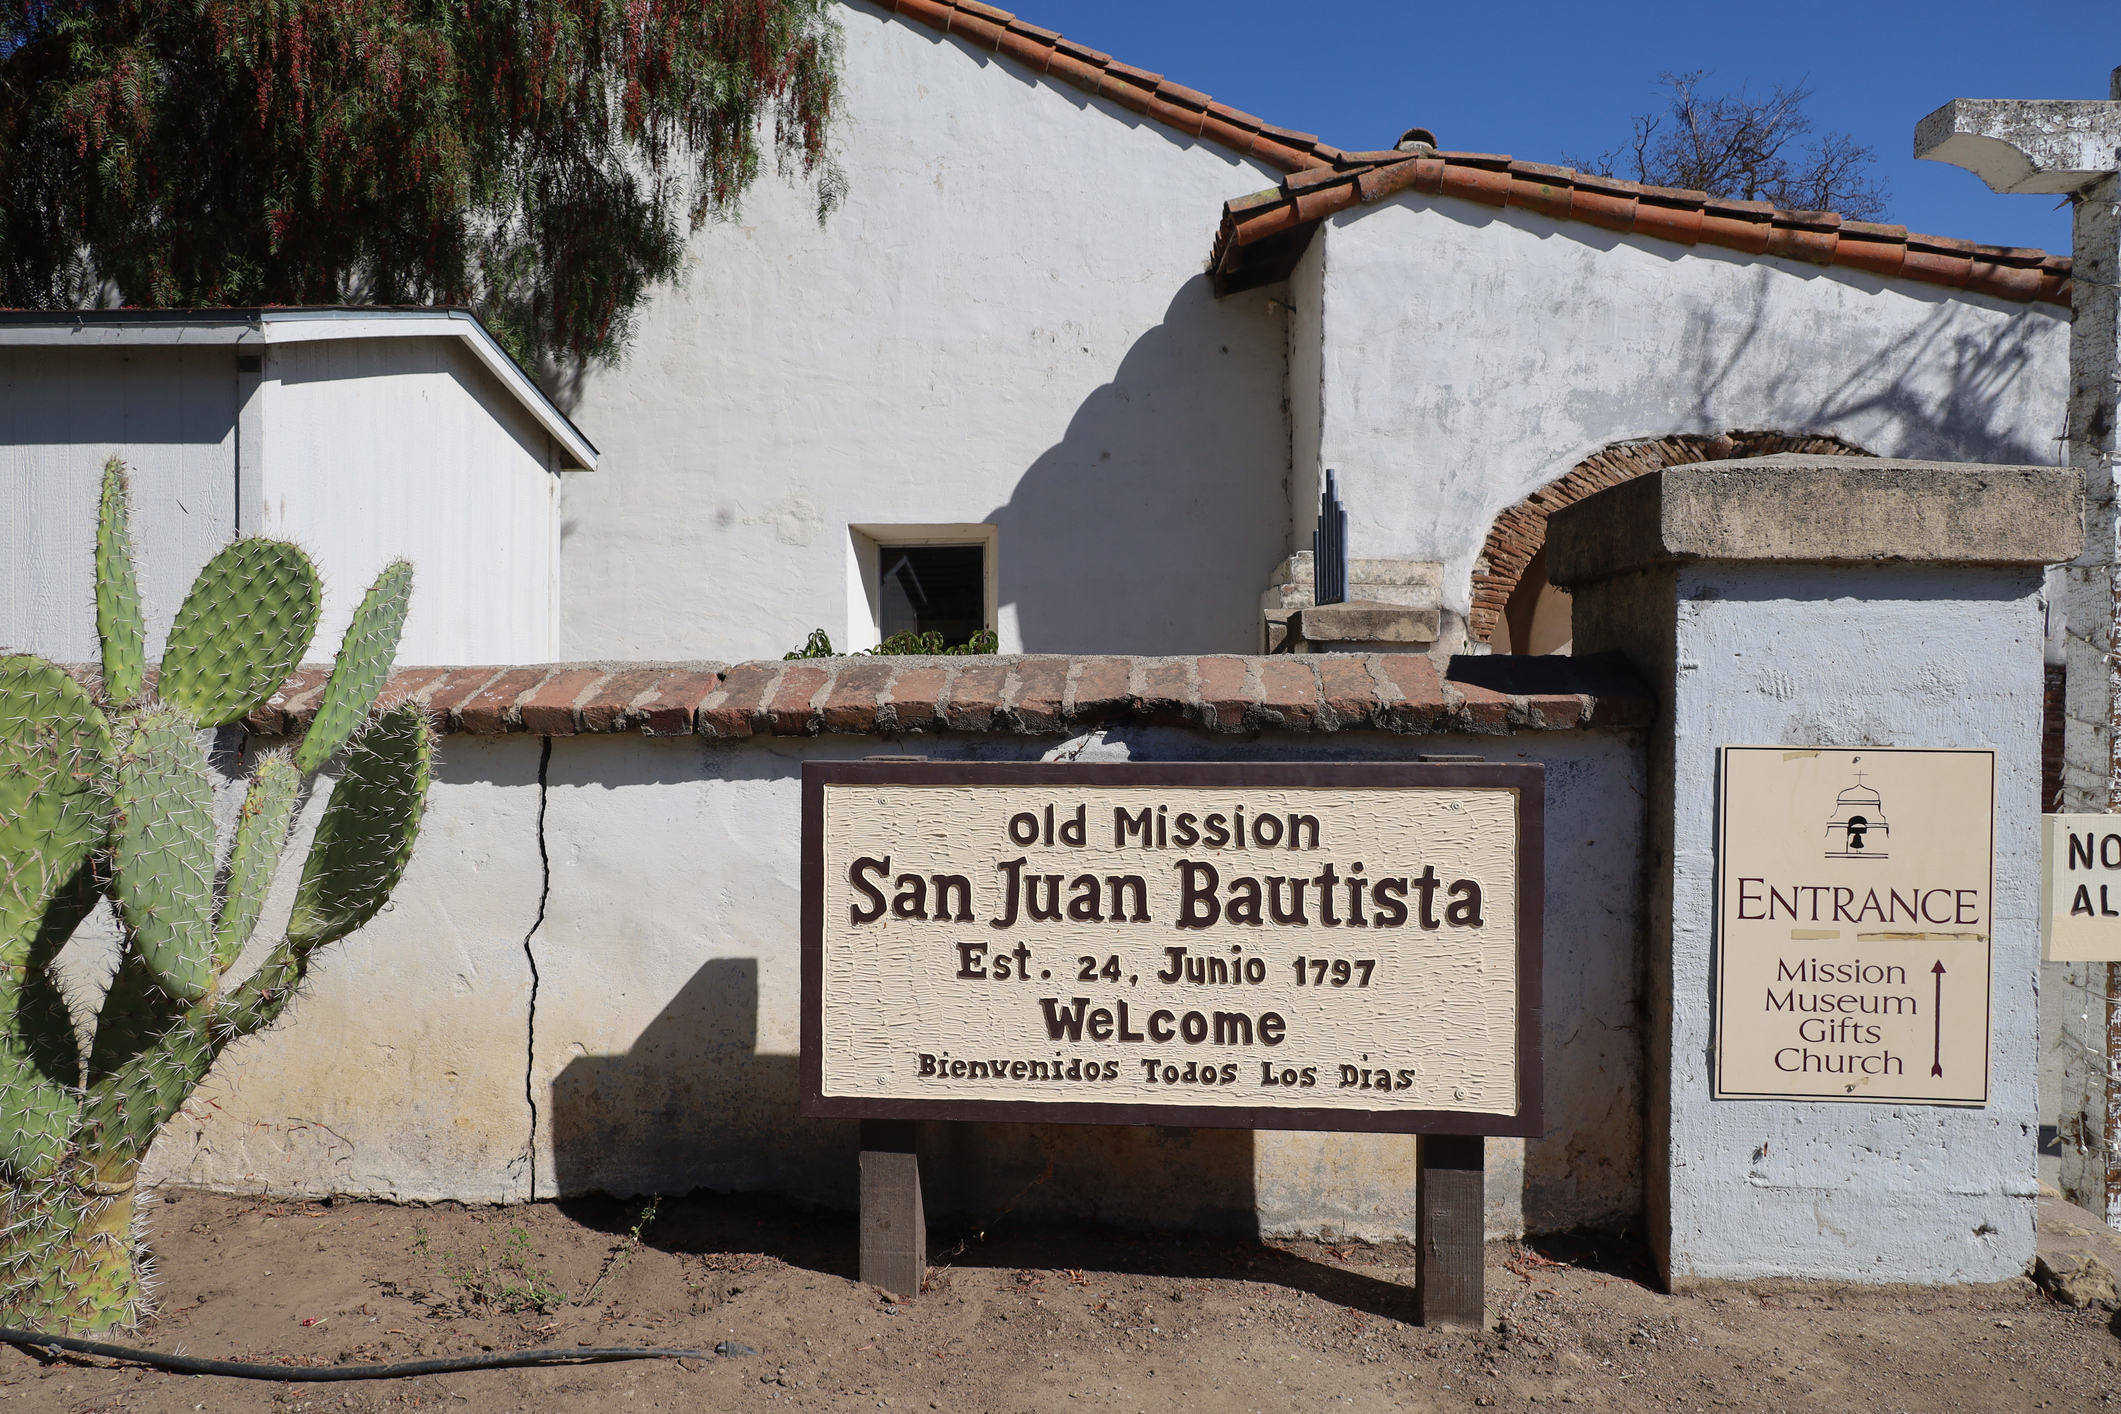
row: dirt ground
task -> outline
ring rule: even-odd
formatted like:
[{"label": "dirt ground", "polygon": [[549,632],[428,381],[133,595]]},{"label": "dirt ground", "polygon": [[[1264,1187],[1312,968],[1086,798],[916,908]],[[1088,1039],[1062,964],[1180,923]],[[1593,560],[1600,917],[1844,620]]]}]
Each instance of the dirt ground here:
[{"label": "dirt ground", "polygon": [[[1432,1332],[1410,1324],[1414,1256],[1408,1248],[1076,1232],[1021,1224],[982,1232],[936,1230],[929,1292],[902,1305],[854,1282],[855,1222],[710,1196],[645,1205],[598,1201],[508,1209],[281,1203],[171,1190],[154,1210],[162,1313],[132,1344],[202,1356],[302,1365],[397,1360],[536,1346],[752,1346],[754,1355],[325,1385],[178,1376],[0,1349],[0,1410],[128,1411],[481,1410],[597,1414],[653,1410],[1160,1411],[1651,1409],[1962,1411],[2106,1408],[2121,1398],[2121,1345],[2104,1317],[2052,1304],[2028,1282],[1970,1292],[1730,1289],[1711,1296],[1669,1296],[1652,1289],[1640,1250],[1618,1241],[1490,1245],[1486,1282],[1495,1320],[1484,1333]],[[2043,1229],[2109,1242],[2055,1215],[2075,1212],[2044,1203]]]}]

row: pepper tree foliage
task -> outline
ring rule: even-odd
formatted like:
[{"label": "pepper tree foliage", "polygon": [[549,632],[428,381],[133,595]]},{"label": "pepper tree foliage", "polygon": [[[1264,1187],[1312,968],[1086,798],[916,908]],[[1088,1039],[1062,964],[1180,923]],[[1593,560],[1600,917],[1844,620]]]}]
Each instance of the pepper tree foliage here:
[{"label": "pepper tree foliage", "polygon": [[836,101],[841,34],[830,0],[0,0],[0,305],[23,307],[471,304],[520,359],[611,360],[624,346],[637,304],[680,271],[687,232],[731,213],[767,160],[814,183],[821,221],[844,186],[825,144]]}]

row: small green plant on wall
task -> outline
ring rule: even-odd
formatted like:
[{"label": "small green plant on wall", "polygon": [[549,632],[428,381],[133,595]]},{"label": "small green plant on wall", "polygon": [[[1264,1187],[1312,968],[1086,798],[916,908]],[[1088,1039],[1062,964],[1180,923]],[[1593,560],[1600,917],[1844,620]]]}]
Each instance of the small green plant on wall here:
[{"label": "small green plant on wall", "polygon": [[[411,597],[412,568],[401,560],[384,569],[353,615],[311,728],[299,744],[258,759],[227,847],[218,842],[204,730],[236,723],[276,692],[311,644],[323,599],[318,573],[299,547],[258,537],[235,540],[206,564],[173,621],[157,677],[149,679],[124,464],[112,458],[104,473],[94,562],[102,681],[86,688],[54,664],[33,656],[0,656],[0,1207],[0,1325],[82,1334],[132,1326],[145,1314],[144,1237],[134,1199],[139,1167],[153,1140],[229,1045],[275,1022],[303,982],[314,954],[372,919],[400,880],[420,825],[433,756],[425,714],[405,705],[369,720],[391,666]],[[311,775],[350,745],[303,868],[286,932],[240,984],[225,981],[254,932]],[[85,1054],[53,968],[61,949],[102,899],[109,899],[123,946]]]},{"label": "small green plant on wall", "polygon": [[[865,653],[874,656],[986,655],[997,652],[998,638],[992,630],[983,629],[976,632],[963,644],[947,647],[943,634],[934,631],[920,632],[908,630],[889,637]],[[802,647],[784,655],[784,661],[833,657],[837,655],[825,630],[813,630]]]}]

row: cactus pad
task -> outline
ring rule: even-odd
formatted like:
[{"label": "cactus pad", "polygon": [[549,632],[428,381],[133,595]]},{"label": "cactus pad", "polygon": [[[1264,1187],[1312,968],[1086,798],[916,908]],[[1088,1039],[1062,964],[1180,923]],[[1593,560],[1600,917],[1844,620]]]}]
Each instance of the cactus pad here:
[{"label": "cactus pad", "polygon": [[402,560],[389,564],[364,597],[349,624],[331,676],[320,699],[314,721],[296,751],[295,762],[304,773],[318,769],[347,742],[364,721],[386,682],[410,604],[413,566]]},{"label": "cactus pad", "polygon": [[130,489],[123,462],[112,456],[104,467],[95,554],[97,627],[101,645],[105,692],[113,703],[125,703],[139,695],[145,680],[145,623],[130,535]]},{"label": "cactus pad", "polygon": [[241,719],[280,688],[313,639],[321,604],[321,584],[309,557],[293,544],[253,537],[229,544],[202,569],[173,623],[163,657],[158,692],[163,701],[183,708],[203,726],[220,726]]},{"label": "cactus pad", "polygon": [[0,656],[0,918],[29,921],[41,916],[45,903],[74,873],[105,833],[109,811],[108,789],[103,777],[111,746],[108,724],[85,690],[55,665],[31,656]]},{"label": "cactus pad", "polygon": [[205,995],[214,981],[212,927],[214,914],[215,836],[209,768],[194,725],[181,711],[163,708],[140,714],[120,749],[116,821],[112,833],[113,897],[154,978],[176,998],[190,1003]]},{"label": "cactus pad", "polygon": [[386,902],[402,874],[419,829],[432,762],[432,735],[423,711],[408,703],[385,714],[363,735],[349,759],[320,822],[305,865],[288,930],[289,942],[304,953],[348,934],[366,923]]},{"label": "cactus pad", "polygon": [[250,937],[276,874],[303,776],[286,754],[268,756],[260,765],[247,795],[228,866],[226,897],[215,935],[215,971],[225,971],[239,956]]}]

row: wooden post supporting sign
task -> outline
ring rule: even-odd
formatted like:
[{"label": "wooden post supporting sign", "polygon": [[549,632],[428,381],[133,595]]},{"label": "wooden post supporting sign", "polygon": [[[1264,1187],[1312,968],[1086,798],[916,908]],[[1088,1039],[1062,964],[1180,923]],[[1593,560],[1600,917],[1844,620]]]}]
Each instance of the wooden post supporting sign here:
[{"label": "wooden post supporting sign", "polygon": [[1419,1142],[1417,1181],[1418,1294],[1421,1324],[1428,1327],[1445,1326],[1479,1328],[1484,1325],[1484,1138],[1479,1135],[1423,1135]]},{"label": "wooden post supporting sign", "polygon": [[927,1261],[926,1226],[915,1141],[916,1126],[912,1121],[865,1120],[861,1121],[860,1184],[860,1281],[908,1299],[918,1295],[925,1278]]},{"label": "wooden post supporting sign", "polygon": [[913,1122],[930,1119],[1419,1134],[1420,1305],[1429,1324],[1482,1323],[1483,1136],[1542,1133],[1543,768],[1526,764],[877,763],[804,763],[802,1114],[861,1120],[861,1280],[911,1298],[925,1275],[925,1229]]}]

